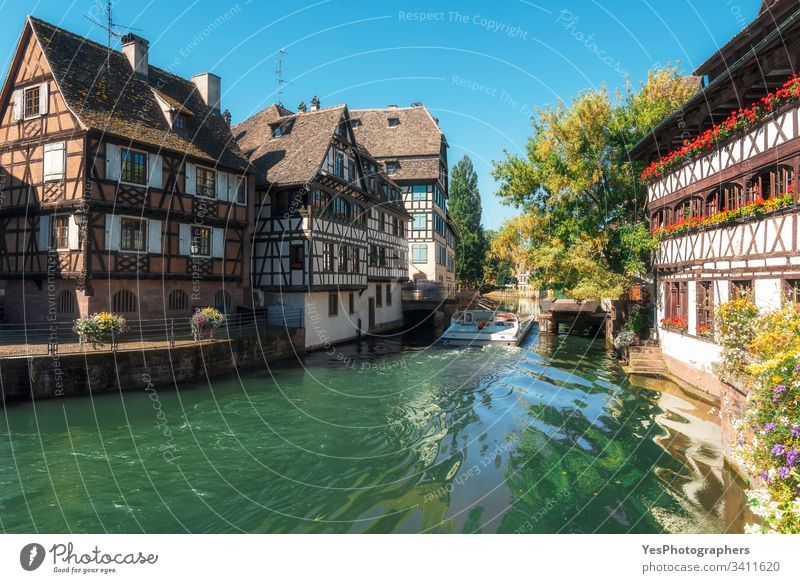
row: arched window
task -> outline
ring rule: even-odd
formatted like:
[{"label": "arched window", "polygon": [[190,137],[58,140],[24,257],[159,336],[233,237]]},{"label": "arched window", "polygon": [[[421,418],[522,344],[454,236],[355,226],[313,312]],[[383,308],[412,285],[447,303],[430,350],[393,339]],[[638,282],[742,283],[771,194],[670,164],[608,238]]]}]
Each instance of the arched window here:
[{"label": "arched window", "polygon": [[112,298],[112,312],[126,313],[135,312],[137,309],[137,299],[134,293],[127,289],[118,291]]},{"label": "arched window", "polygon": [[170,311],[178,311],[187,310],[189,306],[188,303],[188,295],[185,291],[178,289],[171,291],[168,300],[168,307]]},{"label": "arched window", "polygon": [[705,213],[709,215],[726,210],[732,210],[744,204],[744,199],[742,195],[742,189],[740,185],[733,183],[725,183],[718,188],[712,191],[706,198],[706,209]]},{"label": "arched window", "polygon": [[676,207],[675,218],[676,221],[683,219],[703,216],[703,198],[696,196],[681,200]]},{"label": "arched window", "polygon": [[214,303],[216,309],[223,313],[227,313],[230,308],[231,301],[231,297],[229,292],[225,290],[219,290],[214,297]]},{"label": "arched window", "polygon": [[62,290],[58,295],[56,303],[58,313],[63,314],[74,314],[76,307],[76,298],[74,290]]},{"label": "arched window", "polygon": [[760,199],[767,199],[774,197],[792,193],[793,189],[793,170],[790,166],[782,165],[777,165],[761,171],[750,179],[747,184],[747,203],[751,203]]}]

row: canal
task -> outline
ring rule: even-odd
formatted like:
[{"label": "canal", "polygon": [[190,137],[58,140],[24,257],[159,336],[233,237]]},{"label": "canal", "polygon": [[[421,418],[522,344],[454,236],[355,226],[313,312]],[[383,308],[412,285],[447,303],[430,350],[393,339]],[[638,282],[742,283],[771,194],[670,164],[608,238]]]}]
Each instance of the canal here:
[{"label": "canal", "polygon": [[561,533],[742,532],[743,486],[723,462],[715,409],[665,382],[630,385],[601,341],[576,337],[541,337],[534,331],[521,348],[500,347],[445,349],[431,344],[427,333],[416,331],[377,341],[362,341],[234,377],[175,389],[149,386],[146,379],[130,379],[132,391],[93,397],[50,400],[10,406],[0,414],[0,529],[6,532],[530,532]]}]

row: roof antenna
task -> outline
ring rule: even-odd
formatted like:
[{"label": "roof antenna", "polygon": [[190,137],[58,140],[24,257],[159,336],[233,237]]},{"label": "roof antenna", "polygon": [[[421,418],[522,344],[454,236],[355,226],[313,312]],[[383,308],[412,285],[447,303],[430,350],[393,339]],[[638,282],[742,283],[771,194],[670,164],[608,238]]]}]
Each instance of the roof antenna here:
[{"label": "roof antenna", "polygon": [[107,31],[107,46],[106,69],[107,75],[110,75],[110,58],[112,42],[112,38],[118,38],[122,36],[122,33],[116,31],[115,29],[120,28],[127,30],[135,30],[139,31],[140,29],[117,24],[114,22],[112,14],[112,0],[107,0],[106,7],[104,11],[107,17],[107,22],[104,24],[89,16],[83,15],[86,19]]},{"label": "roof antenna", "polygon": [[286,82],[283,78],[282,63],[284,57],[287,53],[284,48],[280,48],[278,59],[275,60],[276,66],[275,72],[277,85],[278,105],[282,106],[282,102],[283,86]]}]

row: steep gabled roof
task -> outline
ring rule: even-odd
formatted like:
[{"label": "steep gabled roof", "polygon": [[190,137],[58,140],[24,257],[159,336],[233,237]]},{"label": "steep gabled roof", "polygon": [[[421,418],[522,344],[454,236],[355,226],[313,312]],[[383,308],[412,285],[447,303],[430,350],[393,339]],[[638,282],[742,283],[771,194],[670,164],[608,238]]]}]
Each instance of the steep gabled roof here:
[{"label": "steep gabled roof", "polygon": [[[350,110],[351,119],[357,119],[361,122],[355,128],[356,139],[361,143],[375,156],[379,158],[396,157],[439,156],[445,138],[436,121],[423,105],[404,108],[389,107],[387,108]],[[397,118],[398,122],[394,127],[389,125],[389,118]]]},{"label": "steep gabled roof", "polygon": [[[67,104],[84,126],[127,139],[167,149],[231,167],[245,169],[247,163],[233,138],[229,127],[218,111],[210,109],[203,100],[192,82],[150,65],[147,79],[136,78],[126,57],[118,51],[109,51],[106,47],[39,19],[30,17],[28,21],[44,53]],[[161,110],[156,94],[169,105],[192,115],[188,133],[184,136],[171,129]],[[106,67],[107,57],[111,67]]]},{"label": "steep gabled roof", "polygon": [[[281,116],[277,106],[271,106],[233,128],[233,133],[240,142],[240,146],[247,151],[251,163],[259,171],[260,177],[273,184],[300,184],[313,180],[320,168],[332,138],[346,108],[345,104],[318,110]],[[288,132],[278,137],[273,137],[273,130],[277,124],[290,128]]]}]

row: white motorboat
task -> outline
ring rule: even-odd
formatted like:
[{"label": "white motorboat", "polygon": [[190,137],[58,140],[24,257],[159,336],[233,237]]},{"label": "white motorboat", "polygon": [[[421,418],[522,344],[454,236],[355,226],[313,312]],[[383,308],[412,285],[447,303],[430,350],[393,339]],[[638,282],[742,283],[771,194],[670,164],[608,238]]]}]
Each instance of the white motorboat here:
[{"label": "white motorboat", "polygon": [[445,345],[483,345],[488,344],[517,345],[522,341],[529,330],[533,320],[529,319],[521,321],[514,313],[489,310],[466,310],[455,312],[451,320],[451,324],[443,334],[442,340]]}]

